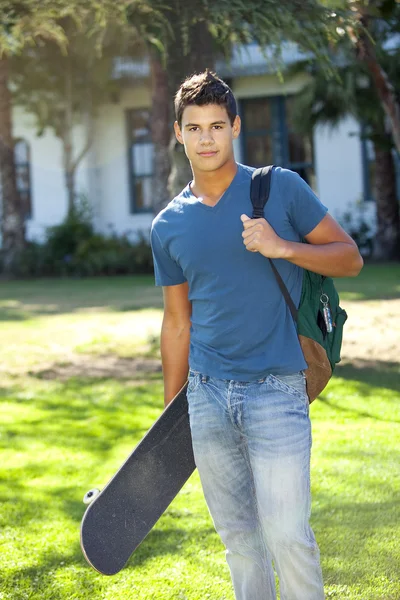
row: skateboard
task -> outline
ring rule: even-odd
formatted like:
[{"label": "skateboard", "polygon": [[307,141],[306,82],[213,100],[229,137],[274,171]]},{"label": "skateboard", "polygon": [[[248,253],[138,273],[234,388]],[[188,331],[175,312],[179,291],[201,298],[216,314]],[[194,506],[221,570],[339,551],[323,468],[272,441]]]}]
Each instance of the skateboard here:
[{"label": "skateboard", "polygon": [[105,486],[102,491],[96,489],[88,491],[84,498],[84,502],[89,505],[84,514],[81,525],[80,536],[81,548],[88,563],[96,570],[105,575],[113,575],[120,571],[186,482],[195,469],[186,394],[187,382],[143,438],[117,472]]}]

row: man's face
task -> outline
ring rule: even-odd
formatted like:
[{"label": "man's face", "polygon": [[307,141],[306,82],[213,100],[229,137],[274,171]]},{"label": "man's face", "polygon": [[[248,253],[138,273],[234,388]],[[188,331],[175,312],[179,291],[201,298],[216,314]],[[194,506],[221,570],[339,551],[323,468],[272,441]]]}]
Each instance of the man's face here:
[{"label": "man's face", "polygon": [[188,105],[183,112],[181,129],[176,121],[174,125],[176,137],[180,143],[184,144],[186,154],[193,168],[198,171],[214,171],[219,169],[229,160],[233,158],[233,140],[239,136],[240,130],[240,118],[237,116],[232,127],[226,109],[216,104],[204,105],[206,106]]}]

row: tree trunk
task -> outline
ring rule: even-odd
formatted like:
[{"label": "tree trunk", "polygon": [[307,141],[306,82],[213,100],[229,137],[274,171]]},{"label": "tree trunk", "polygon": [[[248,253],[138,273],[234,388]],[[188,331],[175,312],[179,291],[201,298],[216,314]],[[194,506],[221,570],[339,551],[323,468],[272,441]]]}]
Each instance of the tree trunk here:
[{"label": "tree trunk", "polygon": [[156,50],[150,50],[151,83],[152,89],[152,108],[151,129],[152,139],[154,146],[154,175],[152,179],[152,192],[154,213],[156,214],[166,206],[170,199],[168,191],[168,180],[170,169],[169,143],[171,134],[172,112],[171,100],[169,95],[168,80],[168,75],[166,70],[162,64],[160,56]]},{"label": "tree trunk", "polygon": [[[208,68],[212,70],[215,66],[215,45],[207,24],[203,21],[188,26],[187,33],[187,47],[185,47],[184,38],[182,34],[183,26],[182,21],[178,18],[171,24],[174,31],[174,38],[167,49],[167,70],[169,74],[169,93],[172,100],[181,84],[186,77],[196,72],[201,72]],[[192,178],[191,169],[182,145],[177,142],[174,134],[171,135],[169,148],[171,161],[171,171],[168,183],[168,188],[171,199],[177,195],[187,184]],[[180,14],[177,7],[176,14]]]},{"label": "tree trunk", "polygon": [[375,159],[375,188],[377,227],[377,231],[374,246],[374,258],[378,260],[400,260],[400,211],[399,202],[397,196],[395,167],[393,155],[391,150],[384,148],[381,145],[374,143]]},{"label": "tree trunk", "polygon": [[72,214],[75,206],[75,170],[73,166],[73,147],[72,140],[73,118],[72,78],[72,74],[70,56],[65,56],[65,98],[64,121],[62,141],[63,141],[63,158],[65,182],[67,190],[68,206],[68,214]]},{"label": "tree trunk", "polygon": [[68,207],[68,214],[72,214],[74,210],[75,206],[75,174],[73,170],[67,170],[65,174],[66,185],[67,189]]},{"label": "tree trunk", "polygon": [[350,35],[354,42],[357,58],[367,66],[371,76],[384,111],[387,116],[391,126],[391,130],[394,142],[400,156],[400,104],[397,99],[396,92],[387,74],[378,61],[374,46],[368,34],[369,18],[365,11],[368,9],[364,6],[360,5],[358,18],[360,25],[364,28],[357,35],[353,31],[349,31]]},{"label": "tree trunk", "polygon": [[0,60],[0,176],[2,203],[2,218],[1,223],[3,266],[4,272],[10,274],[12,270],[12,265],[17,253],[23,249],[25,241],[25,226],[21,200],[17,189],[14,156],[14,144],[12,134],[12,110],[10,93],[8,87],[8,60],[4,55]]}]

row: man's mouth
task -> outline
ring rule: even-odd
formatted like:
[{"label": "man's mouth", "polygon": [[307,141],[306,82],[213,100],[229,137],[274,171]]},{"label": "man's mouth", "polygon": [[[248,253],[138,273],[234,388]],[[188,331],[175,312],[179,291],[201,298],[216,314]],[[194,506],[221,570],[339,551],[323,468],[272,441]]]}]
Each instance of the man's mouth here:
[{"label": "man's mouth", "polygon": [[199,153],[201,157],[202,156],[205,157],[209,157],[213,156],[218,152],[216,151],[204,151]]}]

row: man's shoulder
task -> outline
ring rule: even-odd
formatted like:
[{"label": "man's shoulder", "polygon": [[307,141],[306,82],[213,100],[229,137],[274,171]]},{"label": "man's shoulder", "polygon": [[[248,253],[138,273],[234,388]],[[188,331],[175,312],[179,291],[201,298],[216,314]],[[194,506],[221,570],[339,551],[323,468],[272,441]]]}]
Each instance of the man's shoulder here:
[{"label": "man's shoulder", "polygon": [[308,183],[302,178],[300,174],[295,171],[291,170],[287,168],[276,166],[274,169],[274,179],[278,180],[279,188],[280,192],[290,193],[300,192],[302,193],[307,192],[312,193],[312,189]]},{"label": "man's shoulder", "polygon": [[157,214],[153,220],[152,225],[152,229],[156,228],[157,230],[165,224],[168,224],[172,222],[183,214],[185,206],[189,203],[189,198],[190,194],[188,192],[189,185],[188,185],[176,196]]},{"label": "man's shoulder", "polygon": [[[278,165],[274,165],[273,174],[273,179],[279,179],[279,183],[280,182],[296,185],[300,180],[301,182],[301,177],[296,172]],[[248,165],[239,164],[239,168],[240,168],[244,176],[251,178],[256,168]],[[263,166],[268,166],[267,164]]]},{"label": "man's shoulder", "polygon": [[251,166],[240,163],[237,163],[238,167],[238,168],[243,176],[246,178],[251,178],[252,175],[256,168]]}]

